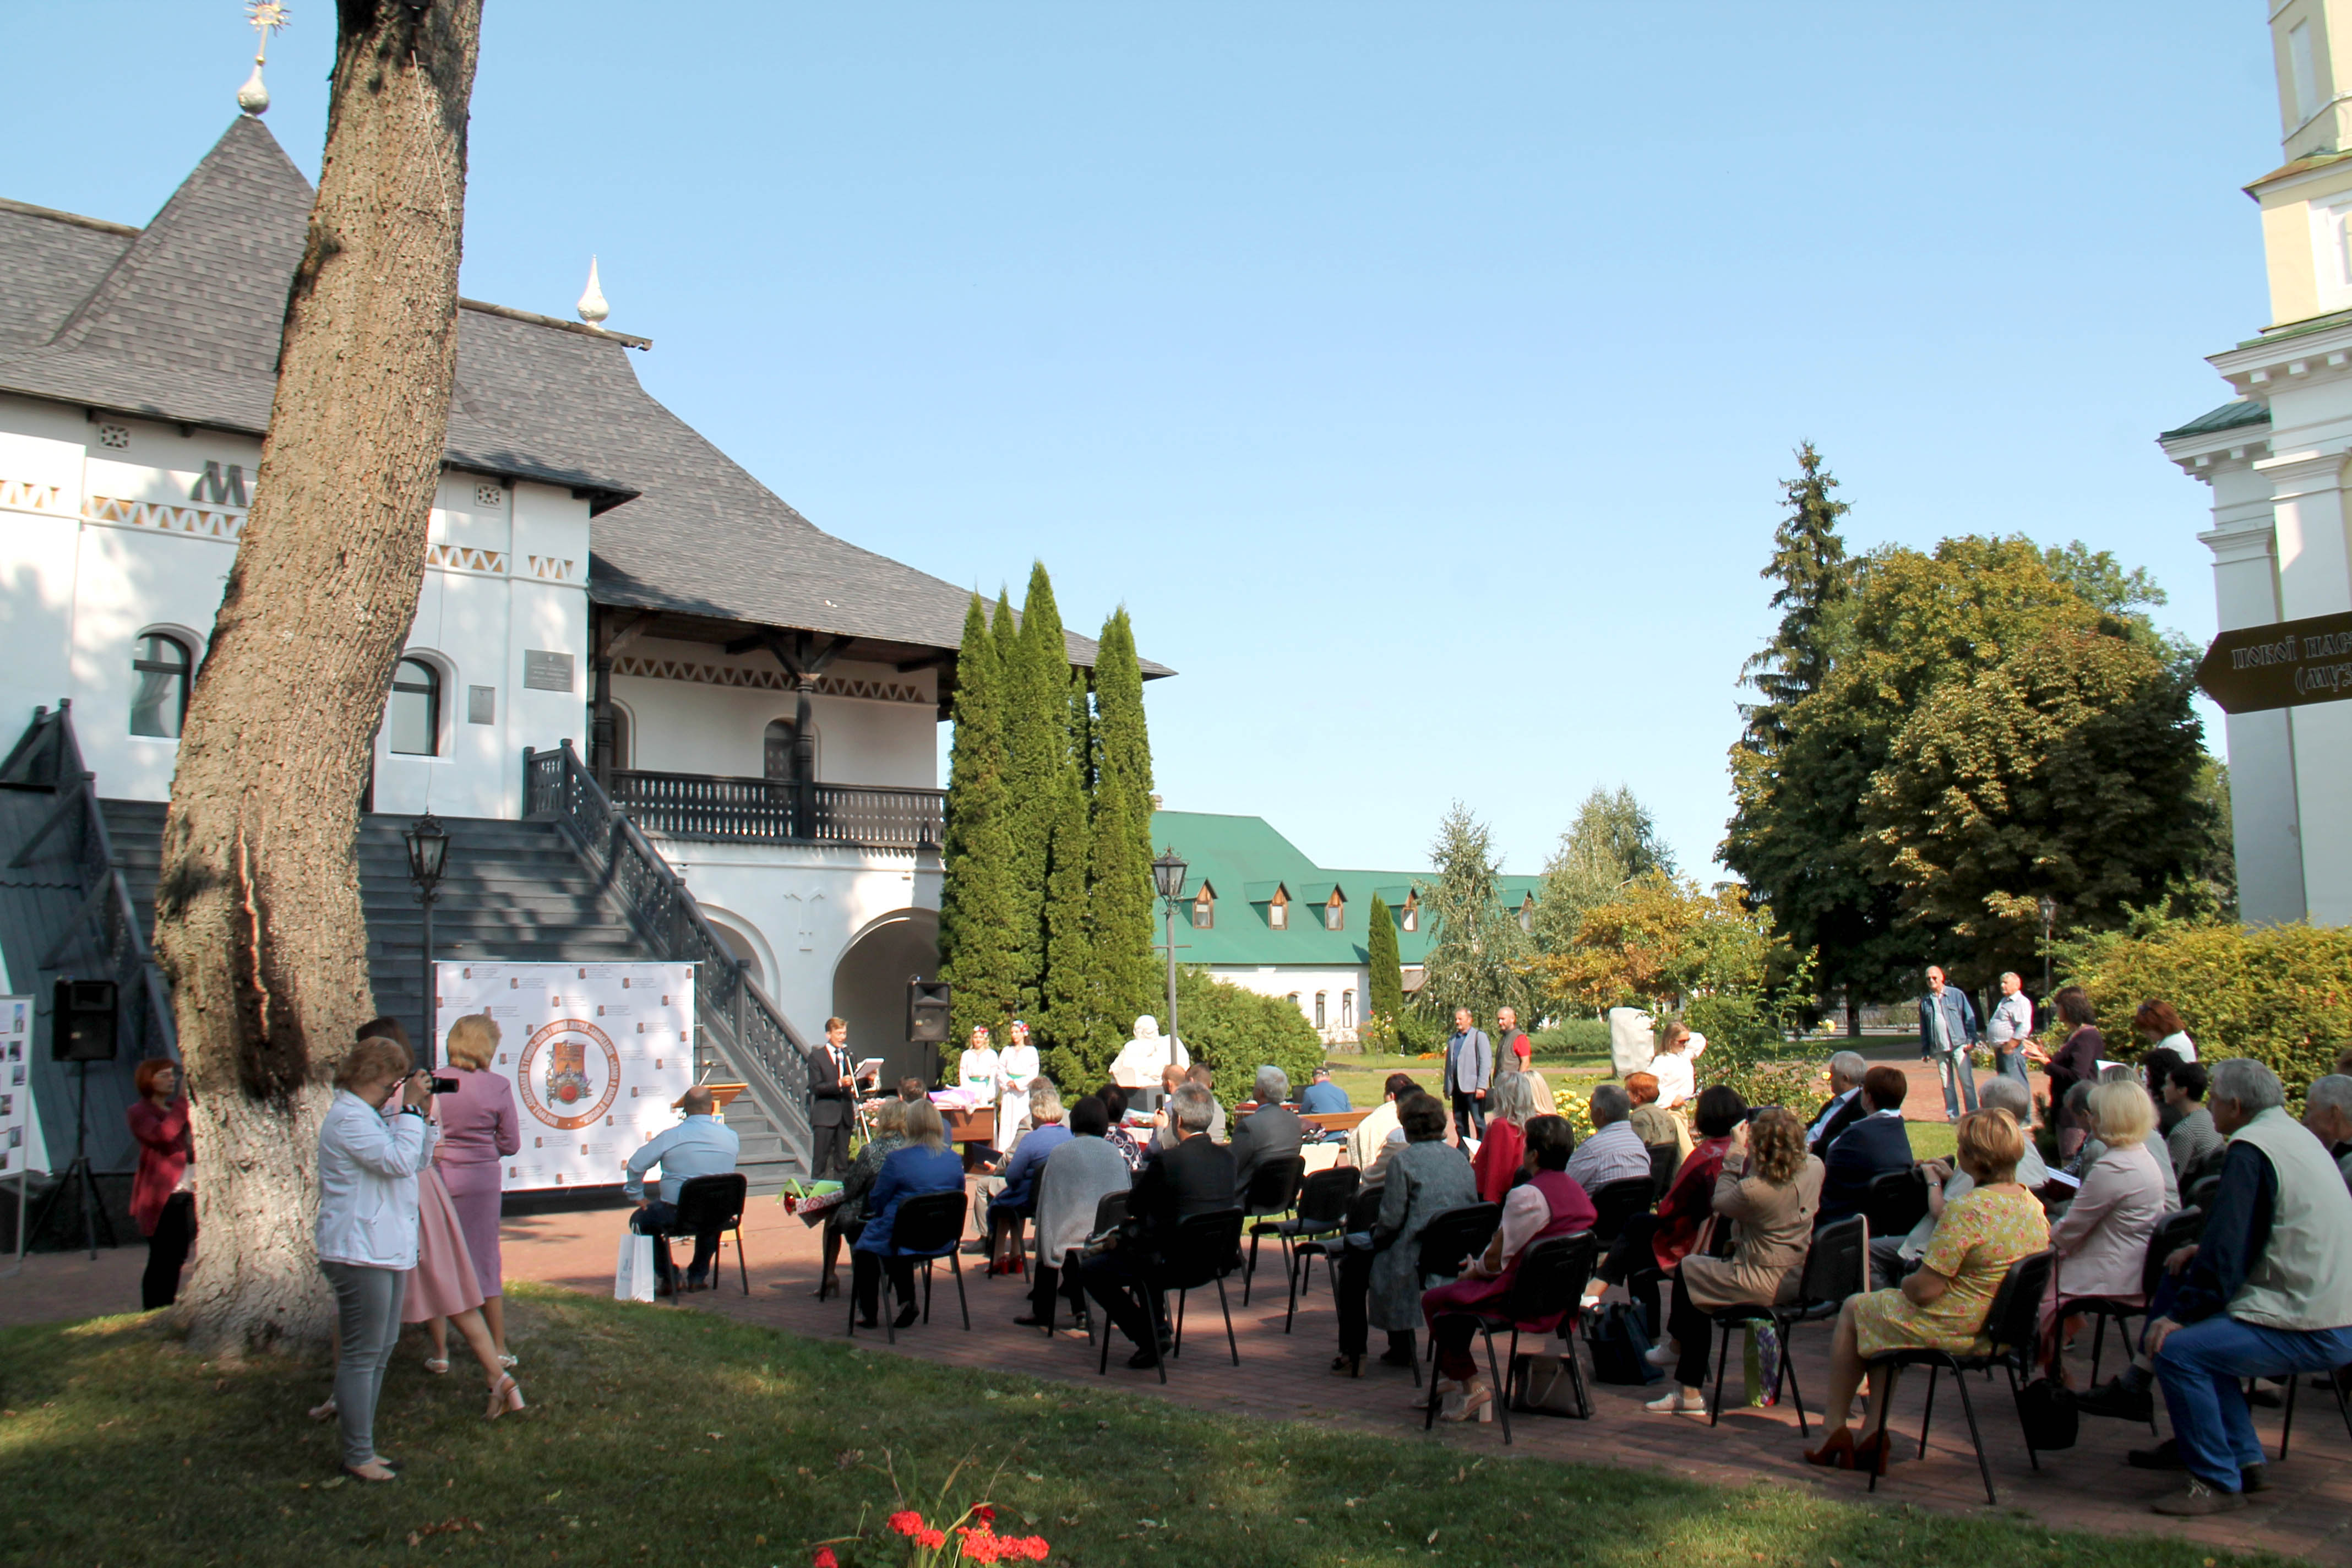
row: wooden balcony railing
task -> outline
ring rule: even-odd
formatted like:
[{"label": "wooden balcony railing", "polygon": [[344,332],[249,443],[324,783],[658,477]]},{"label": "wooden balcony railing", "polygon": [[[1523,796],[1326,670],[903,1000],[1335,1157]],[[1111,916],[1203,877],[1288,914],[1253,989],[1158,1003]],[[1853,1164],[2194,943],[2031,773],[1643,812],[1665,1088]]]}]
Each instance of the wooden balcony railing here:
[{"label": "wooden balcony railing", "polygon": [[943,842],[944,791],[821,784],[805,786],[763,778],[691,774],[637,770],[613,770],[605,786],[610,800],[644,831],[675,838],[732,842],[813,843],[908,850],[938,849]]}]

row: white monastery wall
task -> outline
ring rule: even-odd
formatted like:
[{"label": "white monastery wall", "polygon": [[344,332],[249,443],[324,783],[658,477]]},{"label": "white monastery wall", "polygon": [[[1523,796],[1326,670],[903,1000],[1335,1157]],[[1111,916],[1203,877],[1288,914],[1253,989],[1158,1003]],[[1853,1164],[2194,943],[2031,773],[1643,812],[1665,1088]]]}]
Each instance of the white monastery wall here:
[{"label": "white monastery wall", "polygon": [[[1343,967],[1210,965],[1207,972],[1213,977],[1262,995],[1286,1000],[1295,992],[1301,1015],[1312,1025],[1317,994],[1325,996],[1325,1021],[1320,1032],[1326,1044],[1353,1043],[1368,994],[1368,970],[1365,966]],[[1343,1009],[1343,999],[1352,993],[1352,1005]],[[1181,963],[1181,926],[1179,930],[1179,959]]]},{"label": "white monastery wall", "polygon": [[[763,775],[765,731],[772,721],[793,721],[799,696],[772,657],[762,649],[731,657],[709,647],[646,638],[628,644],[615,660],[613,694],[630,721],[628,766],[646,770],[743,777]],[[889,666],[841,662],[830,667],[811,702],[816,735],[818,781],[889,787],[938,788],[937,677],[929,670],[901,674]]]}]

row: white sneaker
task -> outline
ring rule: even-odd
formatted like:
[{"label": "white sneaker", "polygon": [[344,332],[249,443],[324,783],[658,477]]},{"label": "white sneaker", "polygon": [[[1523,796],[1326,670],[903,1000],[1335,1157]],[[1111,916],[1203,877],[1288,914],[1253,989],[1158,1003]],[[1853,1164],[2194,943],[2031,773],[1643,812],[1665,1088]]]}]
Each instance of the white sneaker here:
[{"label": "white sneaker", "polygon": [[1656,1400],[1646,1403],[1643,1408],[1652,1413],[1705,1417],[1708,1413],[1706,1397],[1702,1390],[1678,1388],[1673,1392]]},{"label": "white sneaker", "polygon": [[1670,1365],[1680,1359],[1680,1351],[1671,1341],[1653,1347],[1643,1353],[1643,1358],[1648,1364],[1664,1368]]}]

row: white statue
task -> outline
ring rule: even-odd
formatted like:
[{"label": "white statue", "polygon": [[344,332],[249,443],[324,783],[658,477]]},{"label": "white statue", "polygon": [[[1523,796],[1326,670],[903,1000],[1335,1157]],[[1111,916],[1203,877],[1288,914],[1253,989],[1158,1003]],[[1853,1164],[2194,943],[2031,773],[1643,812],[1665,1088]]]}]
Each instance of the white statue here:
[{"label": "white statue", "polygon": [[1147,1014],[1135,1019],[1134,1037],[1124,1046],[1108,1070],[1111,1082],[1126,1089],[1158,1089],[1162,1073],[1171,1059],[1178,1067],[1190,1068],[1190,1057],[1176,1036],[1161,1036],[1155,1017]]}]

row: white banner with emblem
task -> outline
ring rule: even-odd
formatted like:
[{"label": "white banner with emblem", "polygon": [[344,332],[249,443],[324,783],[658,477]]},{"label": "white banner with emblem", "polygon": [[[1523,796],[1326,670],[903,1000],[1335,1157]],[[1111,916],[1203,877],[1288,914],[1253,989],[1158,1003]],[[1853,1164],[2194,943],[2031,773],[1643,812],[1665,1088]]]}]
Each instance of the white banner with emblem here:
[{"label": "white banner with emblem", "polygon": [[690,963],[585,964],[444,962],[436,963],[436,1022],[445,1062],[448,1027],[461,1016],[485,1013],[499,1026],[501,1039],[490,1068],[513,1085],[519,1113],[521,1150],[505,1162],[505,1190],[617,1184],[625,1179],[625,1162],[645,1141],[677,1123],[673,1103],[693,1084],[694,973]]},{"label": "white banner with emblem", "polygon": [[0,1180],[31,1172],[46,1173],[47,1169],[29,1079],[33,1043],[34,1001],[31,997],[0,996]]}]

